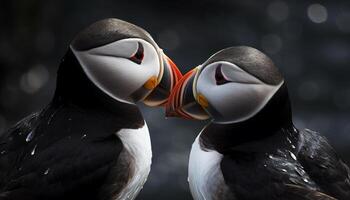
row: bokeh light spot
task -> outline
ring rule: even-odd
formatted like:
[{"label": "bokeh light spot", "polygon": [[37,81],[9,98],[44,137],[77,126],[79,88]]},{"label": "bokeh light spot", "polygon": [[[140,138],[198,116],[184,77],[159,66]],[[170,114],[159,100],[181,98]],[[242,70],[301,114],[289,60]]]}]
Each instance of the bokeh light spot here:
[{"label": "bokeh light spot", "polygon": [[313,4],[309,6],[307,10],[307,14],[310,20],[315,23],[322,23],[326,21],[328,17],[328,13],[326,7],[320,4]]},{"label": "bokeh light spot", "polygon": [[27,73],[23,74],[20,80],[20,86],[23,91],[30,94],[34,93],[41,89],[48,80],[49,78],[49,73],[45,67],[41,65],[37,65],[29,70]]}]

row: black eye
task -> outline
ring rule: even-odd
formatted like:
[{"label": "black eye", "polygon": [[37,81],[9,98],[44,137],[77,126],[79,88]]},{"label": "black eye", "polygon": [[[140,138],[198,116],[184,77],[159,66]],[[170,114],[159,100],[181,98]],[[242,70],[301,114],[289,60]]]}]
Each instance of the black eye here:
[{"label": "black eye", "polygon": [[215,74],[215,78],[217,86],[218,85],[222,85],[230,82],[232,81],[227,80],[223,73],[222,72],[222,65],[220,64],[216,69]]},{"label": "black eye", "polygon": [[138,64],[141,64],[144,57],[144,50],[143,46],[139,41],[138,44],[138,49],[134,55],[129,58],[132,61]]}]

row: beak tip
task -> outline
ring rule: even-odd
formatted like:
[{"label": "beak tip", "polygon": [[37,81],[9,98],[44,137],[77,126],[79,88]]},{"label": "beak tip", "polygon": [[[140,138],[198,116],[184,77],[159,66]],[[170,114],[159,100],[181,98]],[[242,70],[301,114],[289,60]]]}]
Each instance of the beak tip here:
[{"label": "beak tip", "polygon": [[173,112],[169,111],[171,110],[166,109],[165,113],[165,117],[172,117],[173,116]]},{"label": "beak tip", "polygon": [[165,109],[165,117],[168,117],[166,118],[170,117],[174,117],[179,116],[177,114],[170,106],[166,106]]}]

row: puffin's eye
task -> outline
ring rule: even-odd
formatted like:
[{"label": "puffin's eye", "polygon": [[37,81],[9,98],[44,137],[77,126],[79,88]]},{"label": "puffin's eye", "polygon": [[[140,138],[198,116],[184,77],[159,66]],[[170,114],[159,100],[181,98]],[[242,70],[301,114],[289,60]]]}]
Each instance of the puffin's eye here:
[{"label": "puffin's eye", "polygon": [[144,57],[144,50],[143,46],[139,41],[138,44],[138,49],[134,55],[129,58],[132,61],[138,64],[141,64]]},{"label": "puffin's eye", "polygon": [[227,80],[227,79],[223,73],[222,70],[222,64],[221,64],[216,68],[215,75],[216,85],[222,85],[230,82],[232,81]]}]

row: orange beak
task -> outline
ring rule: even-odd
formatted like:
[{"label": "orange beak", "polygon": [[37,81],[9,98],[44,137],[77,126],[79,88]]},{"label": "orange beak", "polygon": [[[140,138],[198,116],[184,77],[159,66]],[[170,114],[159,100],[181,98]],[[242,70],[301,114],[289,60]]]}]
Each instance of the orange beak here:
[{"label": "orange beak", "polygon": [[[169,97],[169,101],[166,105],[166,117],[179,117],[187,119],[207,120],[209,116],[199,103],[198,104],[197,99],[194,95],[193,89],[194,79],[198,69],[194,67],[194,69],[185,74],[175,87]],[[205,102],[204,98],[202,101]]]},{"label": "orange beak", "polygon": [[163,74],[161,80],[157,80],[157,78],[156,77],[152,77],[143,85],[147,89],[153,89],[153,90],[143,101],[146,105],[154,107],[155,106],[162,106],[167,103],[169,95],[170,95],[175,86],[182,77],[182,75],[175,63],[167,56],[163,53],[162,57],[163,61],[164,71],[163,69]]}]

